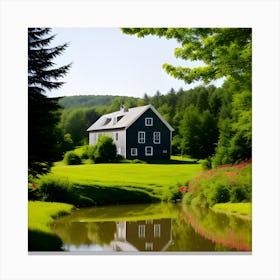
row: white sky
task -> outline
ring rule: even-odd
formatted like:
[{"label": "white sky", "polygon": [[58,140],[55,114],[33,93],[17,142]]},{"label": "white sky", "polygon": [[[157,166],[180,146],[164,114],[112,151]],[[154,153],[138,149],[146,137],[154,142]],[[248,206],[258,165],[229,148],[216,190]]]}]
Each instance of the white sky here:
[{"label": "white sky", "polygon": [[158,89],[162,94],[166,94],[172,87],[176,90],[180,88],[188,89],[198,85],[198,83],[188,85],[183,82],[172,77],[165,72],[161,66],[165,63],[169,63],[173,65],[181,65],[192,67],[198,63],[196,63],[174,58],[174,49],[180,46],[176,40],[168,40],[164,38],[159,38],[155,36],[150,36],[143,38],[139,38],[135,35],[127,35],[122,33],[120,29],[116,28],[53,28],[52,33],[57,34],[56,39],[51,43],[55,46],[69,41],[69,46],[64,53],[55,60],[58,66],[64,65],[73,62],[71,69],[63,80],[66,83],[60,89],[52,91],[48,96],[64,96],[90,94],[101,95],[119,95],[139,97],[143,97],[144,93],[150,95],[154,95]]}]

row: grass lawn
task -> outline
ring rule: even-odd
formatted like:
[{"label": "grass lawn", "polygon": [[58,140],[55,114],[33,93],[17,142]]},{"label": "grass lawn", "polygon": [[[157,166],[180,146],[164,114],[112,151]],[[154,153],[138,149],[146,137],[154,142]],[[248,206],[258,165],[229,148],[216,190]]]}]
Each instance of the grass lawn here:
[{"label": "grass lawn", "polygon": [[29,251],[34,251],[59,250],[61,245],[61,241],[54,233],[51,229],[50,225],[54,220],[58,216],[69,213],[73,207],[73,205],[62,203],[47,202],[35,201],[28,201],[28,245]]},{"label": "grass lawn", "polygon": [[215,204],[212,208],[213,210],[230,212],[239,214],[244,215],[251,216],[252,214],[252,203],[231,203],[227,202],[229,203],[219,203]]},{"label": "grass lawn", "polygon": [[160,200],[168,200],[178,191],[180,186],[193,179],[202,169],[201,165],[185,161],[180,161],[177,159],[173,162],[169,162],[166,164],[133,164],[129,163],[115,164],[95,164],[69,165],[57,164],[52,169],[52,175],[58,178],[66,179],[74,185],[85,186],[89,187],[90,186],[101,187],[102,189],[110,187],[113,188],[120,188],[124,190],[133,190],[148,193]]}]

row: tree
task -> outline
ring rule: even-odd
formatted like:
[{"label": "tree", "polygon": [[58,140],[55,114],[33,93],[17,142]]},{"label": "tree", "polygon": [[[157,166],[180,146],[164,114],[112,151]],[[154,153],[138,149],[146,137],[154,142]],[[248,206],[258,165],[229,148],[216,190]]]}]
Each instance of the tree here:
[{"label": "tree", "polygon": [[194,158],[199,159],[204,159],[214,154],[215,149],[218,139],[218,133],[217,122],[208,110],[202,112],[199,112],[198,108],[192,105],[185,110],[184,116],[181,122],[180,131],[181,139],[182,137],[181,146],[182,150],[188,155]]},{"label": "tree", "polygon": [[55,69],[53,59],[62,53],[67,48],[67,43],[59,46],[47,48],[55,36],[48,35],[52,29],[46,28],[29,28],[28,31],[28,166],[29,174],[35,175],[47,173],[55,156],[54,151],[56,144],[57,129],[56,126],[59,120],[60,115],[58,110],[60,107],[58,104],[58,99],[45,97],[46,92],[61,87],[64,83],[58,80],[64,76],[70,68],[70,64]]},{"label": "tree", "polygon": [[[176,39],[181,46],[175,49],[174,53],[176,57],[184,60],[197,61],[199,66],[193,68],[181,66],[175,66],[168,64],[162,64],[165,71],[175,78],[180,79],[189,84],[196,81],[201,81],[208,85],[212,81],[223,77],[226,78],[225,82],[223,86],[228,96],[232,96],[232,102],[224,107],[222,99],[211,99],[211,105],[210,109],[215,115],[219,114],[220,124],[220,132],[217,150],[218,155],[214,157],[217,164],[230,161],[232,162],[251,157],[252,129],[252,47],[252,28],[123,28],[122,31],[127,34],[137,34],[138,37],[143,37],[151,34],[169,39]],[[224,123],[225,118],[230,122],[230,132],[226,133]],[[199,98],[198,103],[203,106],[203,98]],[[223,112],[218,112],[219,101]],[[230,115],[222,119],[222,114]],[[184,106],[180,105],[182,110]]]}]

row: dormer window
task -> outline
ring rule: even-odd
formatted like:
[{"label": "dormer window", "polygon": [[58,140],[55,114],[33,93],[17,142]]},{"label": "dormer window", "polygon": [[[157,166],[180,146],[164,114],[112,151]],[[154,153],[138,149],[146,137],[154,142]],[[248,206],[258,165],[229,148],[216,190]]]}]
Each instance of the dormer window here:
[{"label": "dormer window", "polygon": [[145,117],[145,126],[153,126],[153,118],[151,118],[147,117],[146,119]]}]

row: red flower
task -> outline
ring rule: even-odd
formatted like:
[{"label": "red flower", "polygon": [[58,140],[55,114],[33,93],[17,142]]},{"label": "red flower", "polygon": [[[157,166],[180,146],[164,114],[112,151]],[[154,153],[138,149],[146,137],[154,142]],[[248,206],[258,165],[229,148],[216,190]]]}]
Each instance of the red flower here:
[{"label": "red flower", "polygon": [[188,192],[192,191],[193,189],[194,188],[190,187],[188,188]]},{"label": "red flower", "polygon": [[36,188],[38,186],[34,183],[32,183],[32,188]]},{"label": "red flower", "polygon": [[234,185],[235,183],[234,179],[233,181],[232,179],[230,182],[230,185]]},{"label": "red flower", "polygon": [[179,189],[181,193],[182,191],[182,194],[185,190],[185,186],[181,186]]}]

